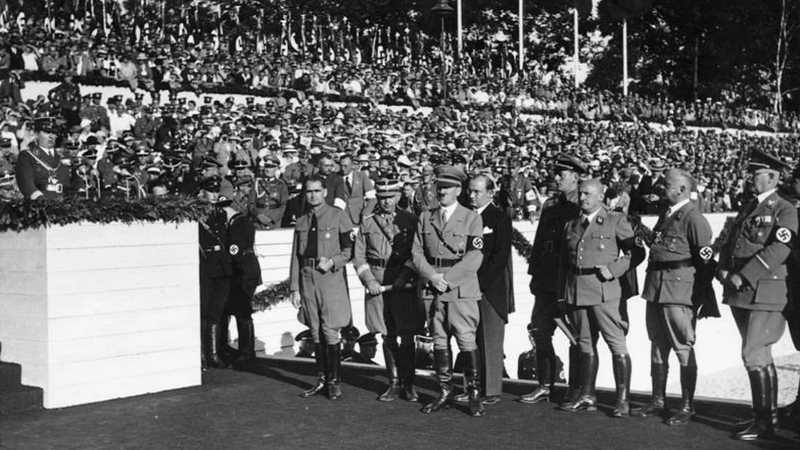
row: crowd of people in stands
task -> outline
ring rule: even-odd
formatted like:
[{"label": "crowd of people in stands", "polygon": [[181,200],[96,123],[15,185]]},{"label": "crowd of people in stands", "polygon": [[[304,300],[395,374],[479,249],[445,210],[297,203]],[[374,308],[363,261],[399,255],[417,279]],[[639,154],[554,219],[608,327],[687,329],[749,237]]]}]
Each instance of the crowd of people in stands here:
[{"label": "crowd of people in stands", "polygon": [[[173,27],[162,33],[137,19],[103,27],[87,14],[83,19],[48,20],[44,17],[10,20],[0,35],[0,101],[0,180],[3,199],[21,196],[13,180],[15,156],[34,141],[33,118],[48,115],[64,119],[60,141],[73,172],[72,190],[88,197],[117,194],[138,196],[177,192],[191,193],[199,182],[183,183],[215,171],[252,184],[274,160],[278,163],[271,176],[285,180],[289,197],[296,197],[298,178],[317,171],[336,173],[344,155],[374,178],[393,171],[408,186],[407,205],[420,200],[433,166],[462,160],[468,171],[491,173],[499,182],[498,202],[517,218],[531,217],[553,189],[547,168],[558,152],[580,156],[594,175],[606,181],[610,205],[629,205],[630,212],[645,213],[653,211],[661,168],[679,166],[691,171],[697,182],[695,197],[707,212],[735,210],[747,195],[742,162],[755,147],[777,154],[793,165],[798,161],[800,122],[797,116],[737,107],[710,99],[688,102],[620,95],[585,89],[572,89],[554,77],[546,82],[533,74],[476,69],[481,55],[472,55],[448,69],[446,99],[436,64],[413,64],[406,51],[386,52],[394,57],[377,58],[352,51],[332,53],[280,51],[281,38],[273,37],[277,52],[257,39],[196,33]],[[45,97],[23,98],[24,83],[50,80],[62,83]],[[131,93],[104,99],[98,84],[129,87]],[[290,224],[294,210],[290,202],[281,224]],[[751,130],[779,131],[783,133],[756,133]],[[436,61],[435,51],[426,61]]]}]

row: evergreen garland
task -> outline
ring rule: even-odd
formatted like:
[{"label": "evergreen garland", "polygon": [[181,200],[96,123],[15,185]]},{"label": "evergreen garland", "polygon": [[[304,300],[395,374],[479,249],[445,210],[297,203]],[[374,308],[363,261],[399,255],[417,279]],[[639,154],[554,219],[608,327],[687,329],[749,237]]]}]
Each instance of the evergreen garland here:
[{"label": "evergreen garland", "polygon": [[42,227],[59,226],[85,222],[103,224],[117,222],[128,224],[136,222],[149,222],[180,223],[190,221],[196,221],[203,216],[203,205],[193,198],[174,196],[165,196],[153,198],[131,199],[110,196],[94,200],[90,200],[80,197],[66,197],[55,200],[22,200],[10,202],[0,202],[0,232],[15,231],[15,232]]}]

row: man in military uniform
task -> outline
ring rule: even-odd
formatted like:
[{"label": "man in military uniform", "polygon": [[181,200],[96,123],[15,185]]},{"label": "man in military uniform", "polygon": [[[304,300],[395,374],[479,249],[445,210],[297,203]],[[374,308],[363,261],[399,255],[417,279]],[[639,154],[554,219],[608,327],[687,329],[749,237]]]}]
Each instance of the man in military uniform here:
[{"label": "man in military uniform", "polygon": [[45,117],[34,120],[34,129],[36,133],[36,138],[27,149],[22,150],[18,156],[15,168],[15,173],[17,184],[23,196],[27,199],[35,200],[40,198],[47,199],[61,198],[65,190],[71,186],[70,161],[64,158],[60,151],[55,148],[57,140],[61,127],[54,118]]},{"label": "man in military uniform", "polygon": [[[556,327],[554,320],[561,314],[557,308],[557,284],[558,266],[553,263],[559,259],[564,238],[563,233],[565,224],[580,214],[578,203],[578,192],[579,175],[586,173],[586,166],[577,158],[559,154],[553,167],[559,194],[547,201],[542,210],[529,260],[528,274],[532,276],[529,289],[535,298],[531,319],[531,333],[536,341],[537,375],[540,384],[536,390],[519,398],[520,403],[534,404],[544,400],[549,400],[555,380],[556,357],[552,342],[553,335]],[[569,392],[567,396],[568,401],[574,401],[579,395],[579,382],[577,372],[577,356],[579,352],[576,346],[572,346],[570,350],[569,367]]]},{"label": "man in military uniform", "polygon": [[374,215],[365,216],[357,234],[354,247],[353,264],[365,289],[365,320],[369,332],[382,334],[384,357],[389,378],[389,388],[377,399],[381,401],[393,401],[399,393],[409,401],[418,401],[418,396],[414,388],[415,369],[414,358],[414,336],[423,329],[425,318],[424,308],[413,289],[406,286],[415,275],[411,267],[411,249],[417,226],[417,217],[410,213],[396,208],[396,203],[399,196],[400,186],[398,180],[383,179],[376,181],[376,194],[378,201]]},{"label": "man in military uniform", "polygon": [[481,251],[483,244],[483,224],[479,214],[460,205],[457,201],[465,175],[454,167],[443,167],[437,178],[437,196],[439,207],[420,216],[412,250],[413,265],[419,275],[422,287],[421,295],[424,300],[432,302],[430,309],[430,326],[434,340],[434,364],[439,383],[440,393],[438,398],[423,408],[422,412],[428,414],[438,411],[447,406],[453,398],[452,358],[449,342],[451,336],[455,336],[460,351],[466,355],[466,374],[470,414],[476,417],[486,415],[480,399],[480,369],[476,337],[480,316],[479,303],[481,295],[477,272],[483,258]]},{"label": "man in military uniform", "polygon": [[742,358],[749,377],[753,401],[754,419],[747,428],[733,434],[733,438],[739,440],[754,440],[772,435],[777,425],[777,376],[770,347],[781,338],[787,324],[783,313],[788,303],[787,261],[796,237],[798,226],[797,209],[776,193],[781,171],[786,167],[782,160],[757,150],[750,157],[751,184],[757,197],[743,205],[721,250],[718,277],[724,286],[723,294],[724,302],[730,306],[734,319],[742,337]]},{"label": "man in military uniform", "polygon": [[78,125],[80,122],[80,116],[81,98],[79,86],[73,82],[73,75],[64,75],[64,81],[60,84],[48,92],[48,100],[61,111],[62,115],[68,126]]},{"label": "man in military uniform", "polygon": [[[234,364],[245,362],[255,358],[254,339],[254,326],[252,318],[252,302],[256,288],[262,283],[261,270],[255,250],[255,228],[247,213],[245,205],[234,194],[234,201],[229,205],[222,207],[227,216],[227,246],[226,250],[230,256],[232,272],[230,279],[230,288],[228,301],[225,308],[222,323],[223,327],[228,328],[228,318],[231,314],[236,319],[238,335],[238,351],[234,359]],[[227,337],[226,329],[222,334]]]},{"label": "man in military uniform", "polygon": [[423,212],[433,210],[437,205],[436,200],[437,196],[436,181],[434,177],[434,168],[429,164],[422,165],[422,179],[419,186],[415,191],[414,200],[415,214],[419,215]]},{"label": "man in military uniform", "polygon": [[665,406],[669,353],[674,350],[680,364],[680,376],[682,395],[682,408],[665,422],[669,425],[683,425],[688,423],[694,415],[693,400],[697,377],[697,367],[694,348],[697,312],[693,302],[693,290],[697,272],[710,263],[714,253],[711,247],[712,231],[708,222],[690,198],[694,181],[688,173],[678,170],[669,170],[666,175],[665,197],[669,204],[668,208],[662,212],[653,230],[653,241],[649,242],[650,254],[644,289],[642,296],[648,302],[646,308],[646,325],[651,343],[651,362],[652,396],[650,403],[634,411],[633,415],[643,417],[662,414]]},{"label": "man in military uniform", "polygon": [[629,396],[631,369],[631,362],[625,339],[628,327],[627,319],[622,316],[620,310],[621,289],[619,279],[629,269],[634,238],[632,226],[624,215],[607,211],[604,207],[604,187],[596,178],[580,182],[579,197],[581,215],[566,223],[564,234],[564,243],[558,265],[559,310],[566,310],[576,330],[576,337],[580,353],[577,359],[581,390],[578,399],[560,404],[560,409],[567,411],[592,410],[597,409],[595,389],[597,358],[596,342],[598,334],[602,335],[611,352],[617,397],[612,417],[620,418],[629,416]]},{"label": "man in military uniform", "polygon": [[298,218],[295,230],[291,256],[290,283],[291,299],[294,306],[300,308],[299,320],[311,329],[315,345],[315,355],[319,376],[317,384],[303,393],[302,397],[311,397],[326,388],[330,400],[341,400],[342,394],[339,384],[341,363],[340,329],[348,325],[352,318],[345,266],[350,259],[352,251],[352,243],[350,236],[353,227],[343,211],[327,205],[324,200],[326,194],[324,182],[320,177],[312,175],[305,182],[305,196],[310,210]]},{"label": "man in military uniform", "polygon": [[279,228],[289,199],[289,192],[286,183],[281,179],[276,177],[276,171],[280,164],[278,158],[271,155],[267,155],[262,162],[263,168],[263,172],[256,179],[253,188],[253,195],[255,199],[252,213],[261,225],[266,229]]},{"label": "man in military uniform", "polygon": [[285,214],[285,226],[291,225],[294,220],[305,212],[306,204],[305,196],[302,192],[305,180],[314,173],[315,168],[309,161],[307,150],[304,150],[299,153],[299,161],[291,163],[287,165],[281,177],[286,184],[290,193],[290,199],[287,204],[287,210]]},{"label": "man in military uniform", "polygon": [[[785,313],[789,330],[795,349],[800,351],[800,277],[794,276],[790,281],[790,290],[792,297]],[[800,209],[800,162],[794,169],[790,182],[784,184],[784,193],[796,208]],[[781,416],[788,419],[794,420],[796,425],[800,420],[800,387],[799,385],[795,401],[781,408],[780,409]],[[796,240],[794,244],[793,254],[789,262],[788,269],[788,273],[800,273],[800,241]]]},{"label": "man in military uniform", "polygon": [[520,168],[519,161],[512,166],[510,177],[509,190],[511,205],[514,209],[512,217],[518,219],[527,218],[533,221],[536,217],[536,212],[538,208],[538,199],[529,178]]},{"label": "man in military uniform", "polygon": [[231,192],[220,193],[221,177],[215,176],[204,180],[201,193],[204,201],[210,205],[207,216],[198,221],[200,258],[200,283],[202,364],[204,369],[208,367],[225,368],[229,366],[219,357],[220,343],[220,324],[224,308],[228,298],[230,288],[229,279],[232,272],[230,256],[226,240],[227,234],[227,215],[221,208],[232,201]]}]

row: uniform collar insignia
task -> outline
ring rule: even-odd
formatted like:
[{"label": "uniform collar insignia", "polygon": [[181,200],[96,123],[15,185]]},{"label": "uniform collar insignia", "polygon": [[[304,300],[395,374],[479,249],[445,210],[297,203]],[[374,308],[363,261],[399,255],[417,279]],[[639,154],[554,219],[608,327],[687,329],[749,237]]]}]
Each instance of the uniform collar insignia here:
[{"label": "uniform collar insignia", "polygon": [[598,215],[596,219],[596,223],[600,225],[602,225],[604,222],[604,217],[600,215]]},{"label": "uniform collar insignia", "polygon": [[684,213],[682,212],[684,211],[680,210],[676,213],[675,218],[676,216],[676,220],[681,220],[681,217],[682,219]]},{"label": "uniform collar insignia", "polygon": [[771,207],[775,205],[776,201],[775,199],[769,199],[766,203],[768,207]]}]

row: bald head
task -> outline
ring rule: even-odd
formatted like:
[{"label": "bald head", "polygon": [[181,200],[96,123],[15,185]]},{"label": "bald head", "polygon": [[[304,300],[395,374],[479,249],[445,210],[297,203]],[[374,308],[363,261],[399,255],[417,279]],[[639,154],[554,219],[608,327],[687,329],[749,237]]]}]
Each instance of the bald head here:
[{"label": "bald head", "polygon": [[695,182],[692,176],[686,171],[678,169],[672,169],[667,172],[665,177],[666,191],[666,196],[670,204],[673,205],[690,198],[691,194],[695,186]]},{"label": "bald head", "polygon": [[581,182],[578,188],[579,202],[582,212],[587,215],[591,214],[601,208],[604,202],[604,186],[598,179],[588,179]]}]

